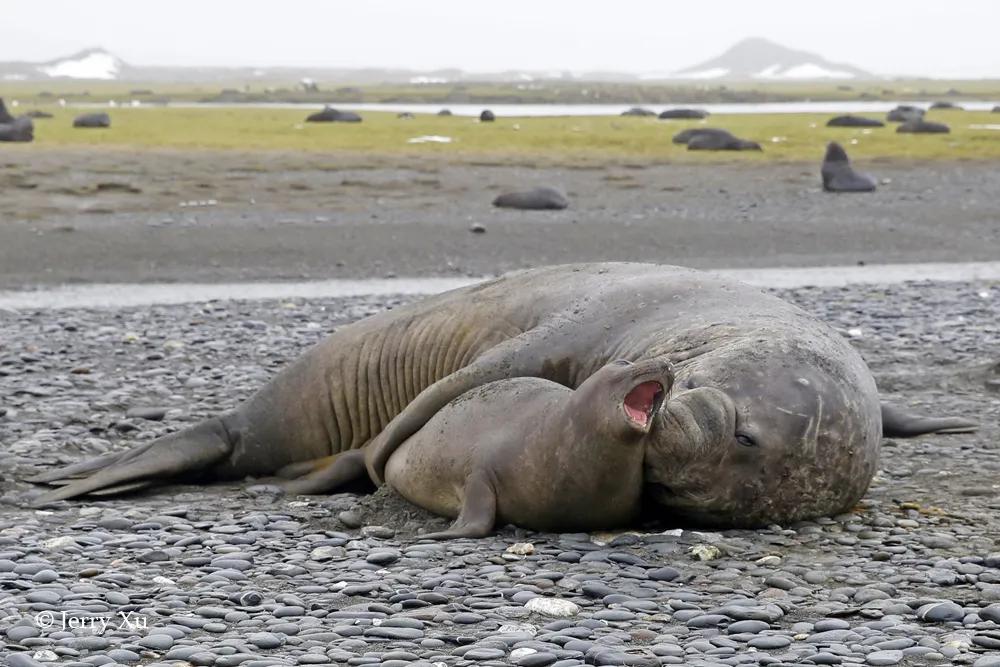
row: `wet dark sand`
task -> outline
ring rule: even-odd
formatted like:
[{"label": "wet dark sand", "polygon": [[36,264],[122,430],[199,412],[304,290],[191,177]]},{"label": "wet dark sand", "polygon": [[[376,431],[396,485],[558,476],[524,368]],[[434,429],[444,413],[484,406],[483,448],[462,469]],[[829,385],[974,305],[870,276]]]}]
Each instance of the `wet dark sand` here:
[{"label": "wet dark sand", "polygon": [[[70,282],[224,281],[250,279],[351,278],[420,275],[487,275],[511,269],[572,261],[643,260],[710,268],[870,264],[903,262],[997,260],[1000,255],[1000,169],[992,163],[858,163],[858,167],[888,181],[873,195],[831,195],[819,189],[818,164],[760,164],[684,165],[447,163],[443,161],[330,155],[153,151],[62,150],[13,151],[0,158],[0,289]],[[547,183],[567,191],[573,206],[561,212],[497,211],[489,204],[499,191]],[[485,233],[471,233],[474,224],[485,226]]]}]

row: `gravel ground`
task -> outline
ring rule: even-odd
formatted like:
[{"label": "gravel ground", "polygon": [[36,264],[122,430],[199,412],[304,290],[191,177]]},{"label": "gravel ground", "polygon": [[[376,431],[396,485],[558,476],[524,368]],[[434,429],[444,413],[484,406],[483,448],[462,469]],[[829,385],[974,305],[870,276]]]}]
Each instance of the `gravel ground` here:
[{"label": "gravel ground", "polygon": [[0,518],[0,637],[13,667],[49,662],[85,667],[105,664],[264,665],[542,665],[933,664],[1000,665],[1000,379],[1000,284],[924,283],[881,288],[803,289],[780,292],[844,331],[868,359],[888,399],[913,408],[979,419],[981,432],[885,443],[882,469],[862,503],[851,514],[753,531],[700,532],[653,524],[618,534],[539,534],[508,527],[487,539],[421,543],[418,532],[446,525],[389,493],[304,498],[286,497],[267,485],[174,486],[152,494],[31,511],[16,504],[29,487],[17,480],[37,470],[143,441],[238,403],[277,368],[335,327],[402,301],[395,299],[220,303],[121,310],[0,313],[0,440],[4,510]]}]

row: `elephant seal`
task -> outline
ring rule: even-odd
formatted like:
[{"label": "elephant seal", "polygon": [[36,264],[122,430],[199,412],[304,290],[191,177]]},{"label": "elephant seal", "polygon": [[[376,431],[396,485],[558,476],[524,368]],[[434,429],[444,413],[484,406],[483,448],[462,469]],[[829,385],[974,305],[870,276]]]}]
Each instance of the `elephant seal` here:
[{"label": "elephant seal", "polygon": [[250,476],[310,473],[295,481],[298,491],[319,493],[339,485],[338,454],[363,448],[363,464],[372,480],[383,482],[385,467],[395,450],[452,400],[490,382],[518,377],[541,377],[574,389],[613,359],[663,359],[673,365],[676,380],[648,435],[644,487],[662,516],[722,526],[757,526],[843,512],[863,496],[876,467],[881,436],[967,430],[976,426],[966,420],[918,418],[879,403],[873,376],[858,353],[831,327],[789,303],[740,282],[685,268],[635,263],[598,263],[546,267],[518,272],[421,300],[344,326],[289,365],[237,409],[120,453],[113,453],[34,477],[31,481],[62,486],[33,499],[36,505],[91,493],[130,490],[170,480],[240,479]]},{"label": "elephant seal", "polygon": [[73,122],[73,127],[78,128],[109,128],[111,125],[111,120],[109,114],[103,112],[78,115]]},{"label": "elephant seal", "polygon": [[699,109],[678,108],[674,109],[665,110],[659,114],[658,118],[662,120],[665,119],[703,119],[709,117],[709,112]]},{"label": "elephant seal", "polygon": [[31,142],[34,138],[34,125],[30,117],[22,116],[12,120],[10,123],[0,123],[0,142]]},{"label": "elephant seal", "polygon": [[482,111],[479,117],[480,122],[491,122],[495,121],[495,115],[492,111],[487,109]]},{"label": "elephant seal", "polygon": [[762,147],[757,142],[745,140],[730,136],[726,137],[720,134],[709,134],[699,133],[691,137],[687,142],[687,148],[689,151],[694,150],[709,150],[716,151],[720,150],[741,151],[749,150],[762,151]]},{"label": "elephant seal", "polygon": [[674,135],[672,139],[672,143],[677,144],[688,144],[690,140],[696,136],[703,135],[708,135],[718,137],[720,141],[725,140],[734,140],[737,138],[726,130],[715,128],[688,128]]},{"label": "elephant seal", "polygon": [[824,190],[830,192],[871,192],[876,190],[876,182],[872,177],[856,172],[851,166],[846,151],[836,142],[829,142],[821,168],[821,176]]},{"label": "elephant seal", "polygon": [[899,105],[887,113],[887,121],[892,122],[906,122],[912,120],[918,120],[923,118],[925,112],[921,108],[910,105]]},{"label": "elephant seal", "polygon": [[869,118],[851,115],[840,115],[832,118],[825,124],[829,127],[884,127],[885,123],[876,119]]},{"label": "elephant seal", "polygon": [[641,107],[632,107],[621,113],[620,115],[624,117],[652,117],[657,115],[655,112]]},{"label": "elephant seal", "polygon": [[451,111],[448,109],[442,109],[438,111],[436,115],[444,117],[453,115]]},{"label": "elephant seal", "polygon": [[306,122],[361,122],[362,118],[359,114],[348,111],[341,111],[327,105],[322,111],[311,114],[306,118]]},{"label": "elephant seal", "polygon": [[422,536],[430,538],[481,537],[508,523],[539,531],[592,531],[627,526],[640,515],[643,488],[643,468],[647,437],[673,378],[669,364],[660,358],[635,364],[621,359],[599,369],[574,390],[546,379],[530,377],[496,381],[471,391],[450,402],[392,454],[385,468],[386,483],[415,505],[457,520],[448,531]]},{"label": "elephant seal", "polygon": [[523,210],[561,210],[567,208],[569,203],[564,194],[552,187],[538,187],[530,190],[501,194],[492,201],[493,206],[503,208],[511,208]]},{"label": "elephant seal", "polygon": [[897,133],[950,133],[950,127],[943,123],[927,121],[921,118],[907,121],[899,125],[896,129]]}]

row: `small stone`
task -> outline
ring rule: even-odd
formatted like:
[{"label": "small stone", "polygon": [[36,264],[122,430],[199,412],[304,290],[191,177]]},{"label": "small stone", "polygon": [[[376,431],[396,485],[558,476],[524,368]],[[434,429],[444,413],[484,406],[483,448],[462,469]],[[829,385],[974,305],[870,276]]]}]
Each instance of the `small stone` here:
[{"label": "small stone", "polygon": [[366,562],[373,564],[382,565],[391,564],[401,557],[400,551],[393,549],[378,549],[376,550],[372,550],[366,557]]},{"label": "small stone", "polygon": [[919,619],[929,623],[960,622],[965,616],[964,611],[961,607],[953,602],[944,602],[940,603],[932,603],[921,606],[917,611],[917,616]]},{"label": "small stone", "polygon": [[722,556],[721,550],[716,546],[708,544],[699,544],[689,548],[689,554],[694,558],[701,561],[708,561],[717,559]]},{"label": "small stone", "polygon": [[535,597],[527,601],[524,606],[529,611],[552,617],[567,617],[576,616],[580,611],[580,607],[571,601],[558,598]]},{"label": "small stone", "polygon": [[885,650],[881,651],[875,651],[869,654],[866,659],[869,664],[877,667],[882,666],[896,665],[902,661],[904,657],[903,652],[898,650]]},{"label": "small stone", "polygon": [[261,649],[271,649],[280,647],[284,642],[276,635],[269,632],[260,632],[258,633],[250,633],[247,637],[248,642]]},{"label": "small stone", "polygon": [[131,418],[142,419],[152,421],[162,421],[169,410],[167,408],[159,407],[135,407],[127,410],[126,414],[126,418]]},{"label": "small stone", "polygon": [[508,547],[505,552],[506,553],[522,556],[531,555],[535,553],[535,546],[531,543],[524,542],[520,543],[516,543]]},{"label": "small stone", "polygon": [[485,226],[480,223],[473,223],[469,228],[470,232],[478,234],[482,234],[486,232]]}]

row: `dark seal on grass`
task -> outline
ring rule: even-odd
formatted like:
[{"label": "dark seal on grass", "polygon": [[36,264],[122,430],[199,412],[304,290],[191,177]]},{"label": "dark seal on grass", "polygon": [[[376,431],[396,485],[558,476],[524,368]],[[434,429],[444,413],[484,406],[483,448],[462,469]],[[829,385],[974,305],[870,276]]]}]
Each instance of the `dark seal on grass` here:
[{"label": "dark seal on grass", "polygon": [[884,127],[885,123],[880,120],[851,115],[841,115],[830,119],[826,125],[829,127]]},{"label": "dark seal on grass", "polygon": [[99,113],[90,113],[77,116],[73,122],[73,127],[78,128],[109,128],[111,125],[111,119],[108,113],[101,112]]}]

